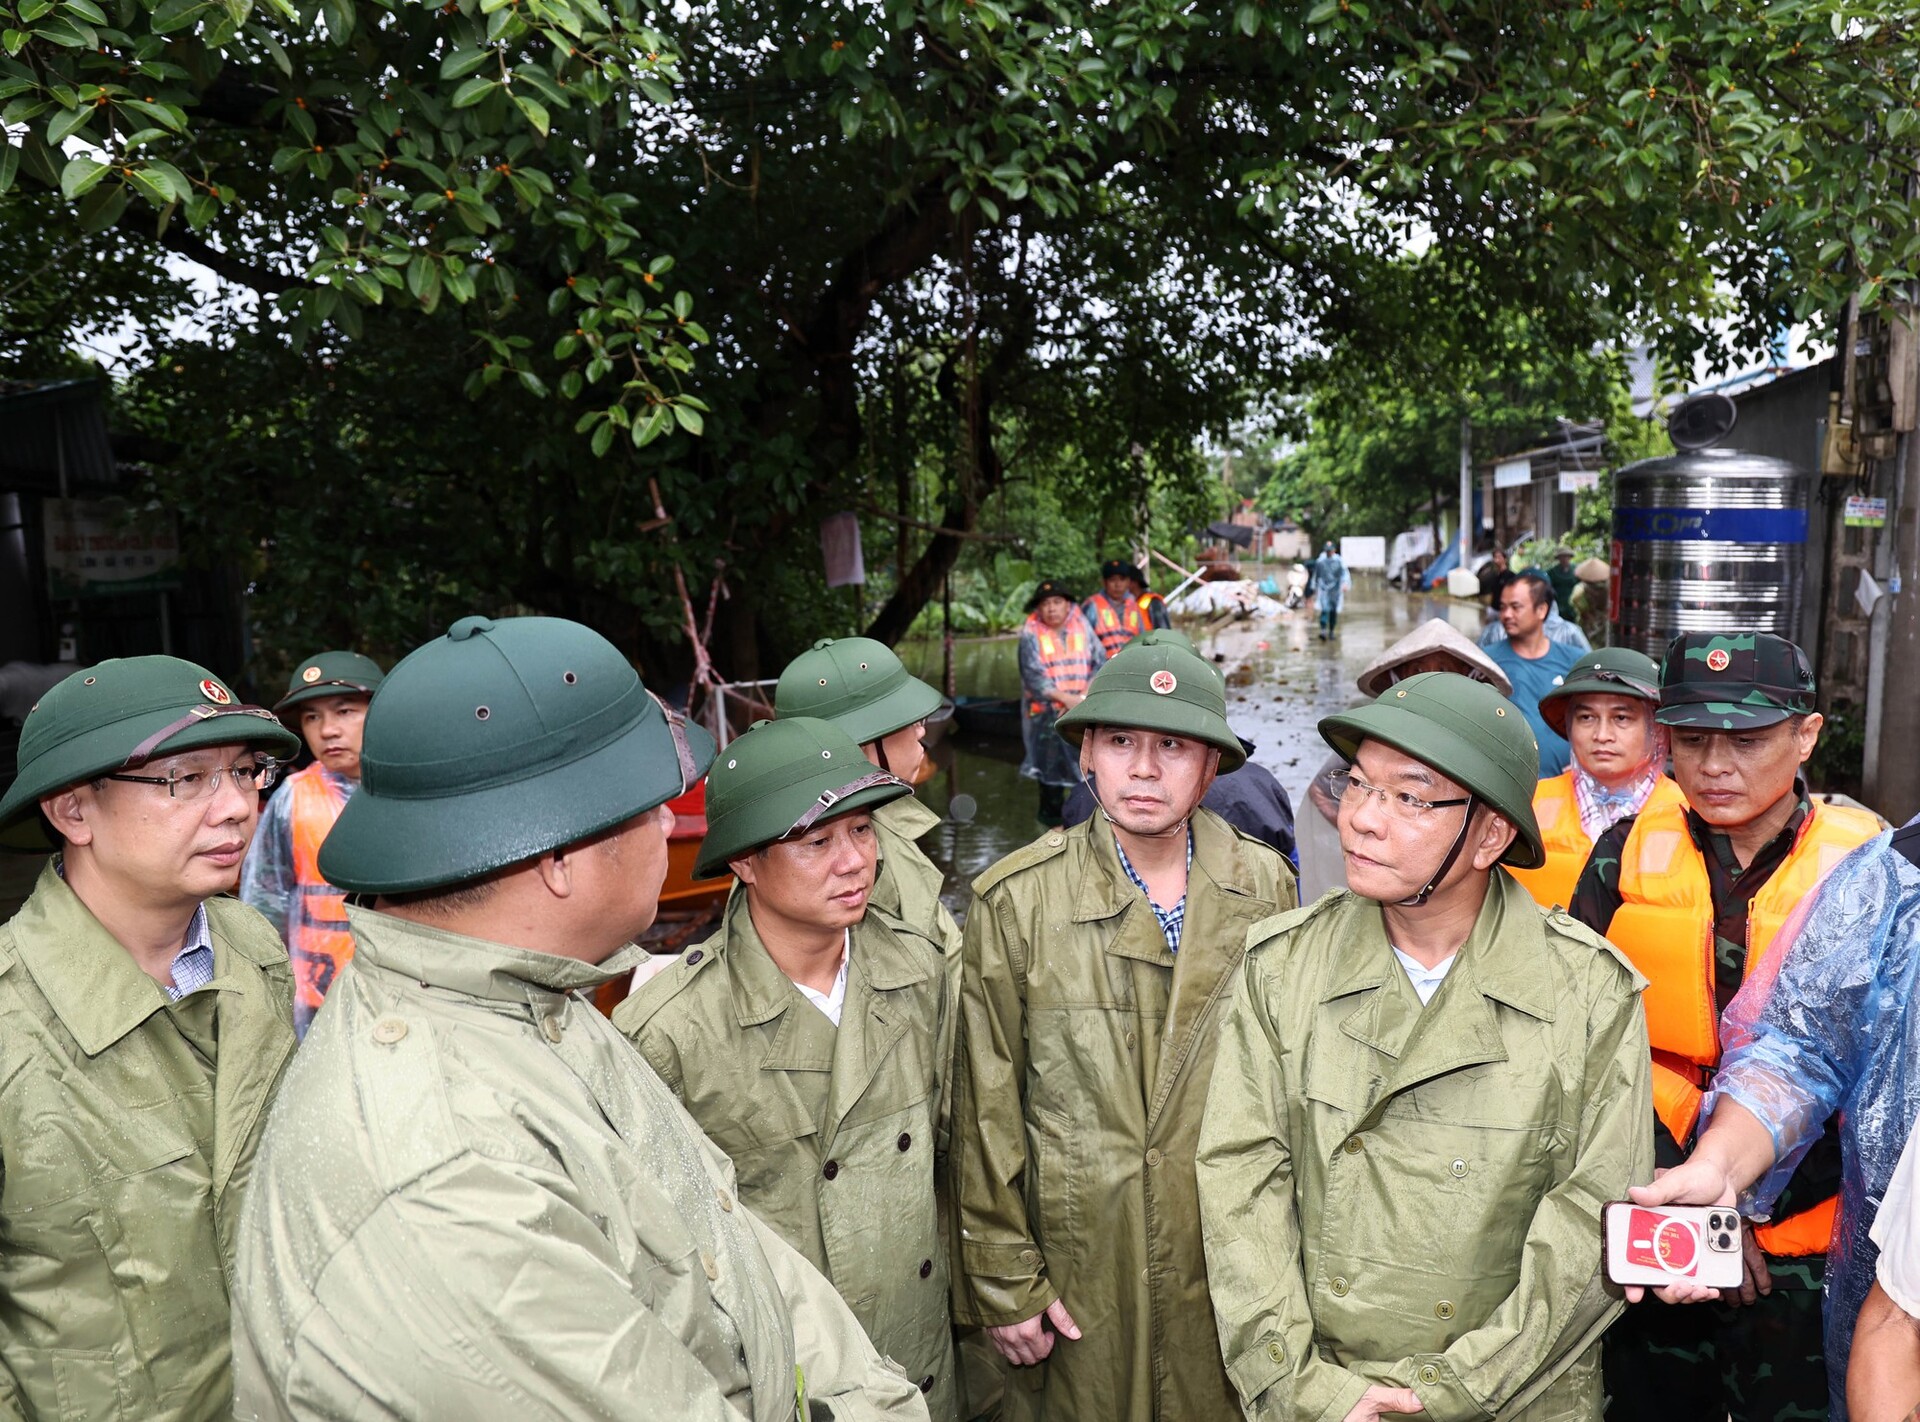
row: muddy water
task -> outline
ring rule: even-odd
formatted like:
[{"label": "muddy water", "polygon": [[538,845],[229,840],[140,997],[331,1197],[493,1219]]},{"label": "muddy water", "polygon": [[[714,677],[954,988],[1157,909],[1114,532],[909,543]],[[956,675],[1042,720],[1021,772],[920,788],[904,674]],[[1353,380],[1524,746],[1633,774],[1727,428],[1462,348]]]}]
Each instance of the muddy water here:
[{"label": "muddy water", "polygon": [[[1361,577],[1349,593],[1335,641],[1320,642],[1312,613],[1303,610],[1245,622],[1182,623],[1200,650],[1227,674],[1229,722],[1242,737],[1255,743],[1254,761],[1275,773],[1299,810],[1309,780],[1328,754],[1316,731],[1318,720],[1357,701],[1356,677],[1379,653],[1429,617],[1445,617],[1464,633],[1476,637],[1482,625],[1479,607],[1440,598],[1408,596]],[[955,731],[935,751],[938,774],[918,791],[923,801],[947,821],[920,844],[948,874],[944,899],[962,917],[970,900],[968,881],[1003,856],[1044,832],[1036,817],[1037,789],[1019,776],[1020,742],[967,736]],[[955,639],[955,686],[960,695],[1011,696],[1018,693],[1016,637]],[[901,644],[899,651],[910,669],[934,685],[942,684],[942,646],[936,641]],[[956,796],[970,796],[976,812],[968,823],[957,823],[950,810]]]}]

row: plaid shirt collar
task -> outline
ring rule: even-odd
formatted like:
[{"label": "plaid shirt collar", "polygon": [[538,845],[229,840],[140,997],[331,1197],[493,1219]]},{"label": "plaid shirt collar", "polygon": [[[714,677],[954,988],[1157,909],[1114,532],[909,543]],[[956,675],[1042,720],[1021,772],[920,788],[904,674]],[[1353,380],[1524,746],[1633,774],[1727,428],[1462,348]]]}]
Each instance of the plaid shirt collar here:
[{"label": "plaid shirt collar", "polygon": [[[1186,894],[1171,908],[1163,908],[1154,901],[1143,880],[1135,870],[1116,834],[1114,841],[1119,860],[1124,872],[1146,899],[1159,924],[1170,951],[1178,953],[1184,924]],[[1190,879],[1193,854],[1193,835],[1190,822],[1187,829],[1186,857],[1187,871]]]},{"label": "plaid shirt collar", "polygon": [[1635,780],[1618,792],[1610,791],[1582,768],[1576,759],[1572,765],[1575,802],[1582,825],[1589,838],[1596,841],[1621,818],[1640,813],[1664,772],[1664,756],[1651,760]]}]

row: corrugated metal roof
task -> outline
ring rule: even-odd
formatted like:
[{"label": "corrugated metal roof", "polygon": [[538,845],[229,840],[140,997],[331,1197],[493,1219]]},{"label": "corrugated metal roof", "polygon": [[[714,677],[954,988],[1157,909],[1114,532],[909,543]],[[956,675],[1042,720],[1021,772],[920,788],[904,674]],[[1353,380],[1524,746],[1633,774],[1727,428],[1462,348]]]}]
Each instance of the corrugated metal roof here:
[{"label": "corrugated metal roof", "polygon": [[99,383],[91,378],[59,381],[0,380],[0,487],[12,491],[59,494],[64,486],[68,493],[97,492],[115,487],[116,476]]}]

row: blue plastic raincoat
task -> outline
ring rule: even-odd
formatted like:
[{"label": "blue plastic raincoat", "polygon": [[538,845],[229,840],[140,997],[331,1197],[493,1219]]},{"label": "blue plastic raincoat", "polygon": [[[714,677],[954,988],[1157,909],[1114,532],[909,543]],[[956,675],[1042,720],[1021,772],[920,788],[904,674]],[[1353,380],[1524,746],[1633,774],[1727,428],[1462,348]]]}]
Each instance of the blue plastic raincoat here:
[{"label": "blue plastic raincoat", "polygon": [[1842,1113],[1842,1177],[1839,1217],[1825,1275],[1826,1350],[1833,1422],[1846,1422],[1845,1377],[1855,1318],[1874,1280],[1875,1248],[1868,1233],[1920,1106],[1920,1014],[1907,1009],[1920,993],[1920,871],[1900,851],[1898,840],[1920,853],[1920,828],[1910,828],[1865,843],[1840,863],[1809,902],[1802,920],[1781,929],[1787,952],[1771,954],[1758,966],[1722,1017],[1723,1061],[1702,1112],[1707,1121],[1722,1100],[1736,1100],[1771,1130],[1777,1152],[1774,1166],[1739,1203],[1748,1215],[1765,1216],[1831,1114]]}]

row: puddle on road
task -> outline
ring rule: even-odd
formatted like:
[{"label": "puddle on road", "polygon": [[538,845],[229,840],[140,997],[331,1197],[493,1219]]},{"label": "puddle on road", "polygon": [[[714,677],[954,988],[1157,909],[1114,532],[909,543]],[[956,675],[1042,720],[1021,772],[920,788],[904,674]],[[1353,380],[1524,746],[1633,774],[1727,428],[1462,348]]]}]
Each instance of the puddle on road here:
[{"label": "puddle on road", "polygon": [[[1477,637],[1482,624],[1479,606],[1425,596],[1401,594],[1369,579],[1355,581],[1333,642],[1321,642],[1313,614],[1299,610],[1256,622],[1185,626],[1203,655],[1228,663],[1228,723],[1256,748],[1252,759],[1274,773],[1299,811],[1309,781],[1329,753],[1317,732],[1317,721],[1360,700],[1355,683],[1360,670],[1428,617],[1443,617],[1468,636]],[[943,898],[959,917],[970,904],[969,881],[996,861],[1044,832],[1036,818],[1037,787],[1018,775],[1019,741],[966,736],[956,731],[935,749],[937,776],[918,790],[923,802],[946,818],[954,795],[972,796],[978,811],[970,824],[956,824],[950,818],[920,843],[948,875]],[[955,639],[955,682],[961,695],[1012,696],[1019,690],[1015,637]],[[942,680],[942,647],[937,640],[900,644],[901,657],[915,674],[938,686]]]}]

